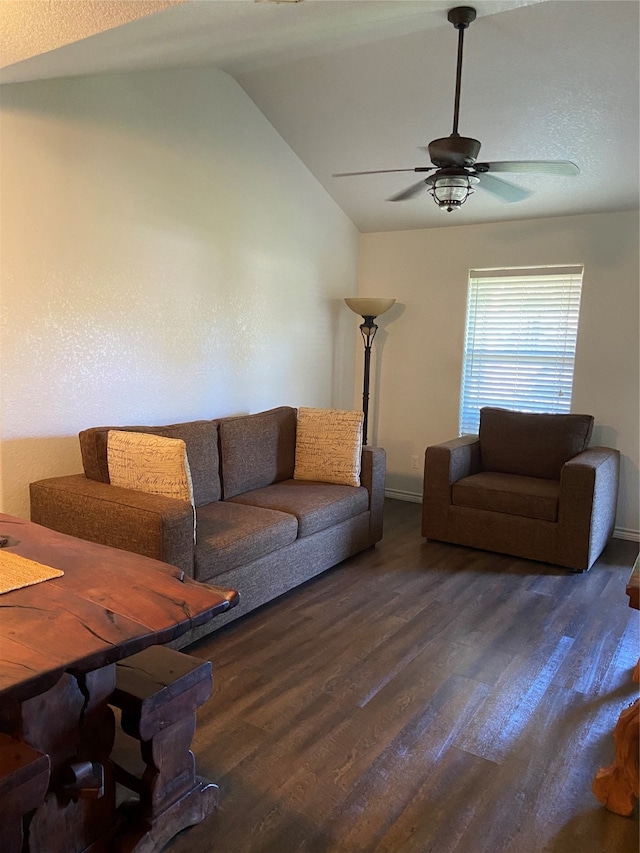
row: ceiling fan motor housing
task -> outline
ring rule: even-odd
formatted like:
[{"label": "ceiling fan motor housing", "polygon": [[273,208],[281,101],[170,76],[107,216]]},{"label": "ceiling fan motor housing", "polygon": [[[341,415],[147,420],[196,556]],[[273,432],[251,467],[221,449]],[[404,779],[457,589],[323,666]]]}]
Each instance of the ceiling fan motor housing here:
[{"label": "ceiling fan motor housing", "polygon": [[429,143],[428,148],[430,157],[433,163],[440,168],[444,168],[452,166],[469,167],[474,164],[479,153],[481,144],[477,139],[463,137],[455,134],[448,137],[437,139]]}]

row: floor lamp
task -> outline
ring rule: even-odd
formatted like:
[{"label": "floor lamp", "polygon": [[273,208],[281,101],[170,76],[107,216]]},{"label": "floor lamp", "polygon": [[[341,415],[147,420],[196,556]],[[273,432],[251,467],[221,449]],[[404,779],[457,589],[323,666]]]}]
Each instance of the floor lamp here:
[{"label": "floor lamp", "polygon": [[346,305],[355,313],[363,317],[363,323],[359,326],[364,343],[364,370],[363,393],[363,411],[364,415],[363,426],[363,444],[367,445],[370,366],[370,362],[372,343],[378,328],[374,321],[378,317],[390,309],[396,300],[387,298],[345,298]]}]

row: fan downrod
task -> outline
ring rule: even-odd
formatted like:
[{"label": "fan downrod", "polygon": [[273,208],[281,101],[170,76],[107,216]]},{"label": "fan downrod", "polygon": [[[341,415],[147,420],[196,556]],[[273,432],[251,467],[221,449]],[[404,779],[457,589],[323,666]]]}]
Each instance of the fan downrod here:
[{"label": "fan downrod", "polygon": [[456,29],[466,29],[476,18],[476,10],[471,7],[462,6],[453,8],[449,11],[447,17],[449,22],[453,24]]},{"label": "fan downrod", "polygon": [[454,111],[452,135],[458,135],[459,106],[460,100],[462,65],[463,56],[464,34],[465,30],[476,17],[476,10],[471,7],[455,7],[449,11],[447,16],[449,21],[453,24],[458,33],[458,45],[455,94],[454,103]]}]

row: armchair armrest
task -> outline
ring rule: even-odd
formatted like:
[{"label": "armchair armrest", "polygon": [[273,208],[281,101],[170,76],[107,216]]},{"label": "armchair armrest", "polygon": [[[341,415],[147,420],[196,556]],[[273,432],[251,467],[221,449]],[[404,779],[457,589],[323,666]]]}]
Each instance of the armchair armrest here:
[{"label": "armchair armrest", "polygon": [[428,447],[425,452],[424,481],[425,491],[437,489],[449,491],[452,484],[463,478],[477,473],[481,470],[479,437],[475,435],[463,435],[461,437]]},{"label": "armchair armrest", "polygon": [[560,551],[566,565],[579,569],[589,568],[605,546],[614,529],[619,480],[620,452],[614,449],[603,447],[591,447],[569,460],[562,468],[560,486],[558,519],[561,531],[560,540]]},{"label": "armchair armrest", "polygon": [[383,515],[386,469],[386,452],[381,448],[366,445],[362,448],[361,471],[361,485],[367,488],[369,495],[370,525],[371,544],[381,540],[383,531]]},{"label": "armchair armrest", "polygon": [[451,485],[463,478],[479,472],[481,468],[479,436],[475,435],[463,435],[461,437],[428,447],[425,453],[423,491],[422,536],[437,539],[445,536],[448,509],[451,502]]},{"label": "armchair armrest", "polygon": [[31,520],[52,529],[87,540],[148,556],[178,567],[189,577],[193,577],[194,550],[193,533],[193,511],[189,503],[175,499],[122,488],[92,480],[83,475],[69,475],[30,483]]}]

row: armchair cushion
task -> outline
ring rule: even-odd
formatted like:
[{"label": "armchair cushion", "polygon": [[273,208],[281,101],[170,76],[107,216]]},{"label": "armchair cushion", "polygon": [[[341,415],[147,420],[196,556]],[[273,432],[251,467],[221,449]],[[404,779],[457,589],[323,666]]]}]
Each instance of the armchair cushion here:
[{"label": "armchair cushion", "polygon": [[485,406],[480,413],[480,425],[479,434],[482,470],[547,479],[560,479],[560,473],[563,465],[587,447],[593,427],[594,416],[581,414],[567,414],[527,413]]},{"label": "armchair cushion", "polygon": [[503,513],[554,522],[558,520],[558,501],[560,489],[560,481],[491,472],[483,472],[462,479],[452,485],[452,505]]}]

